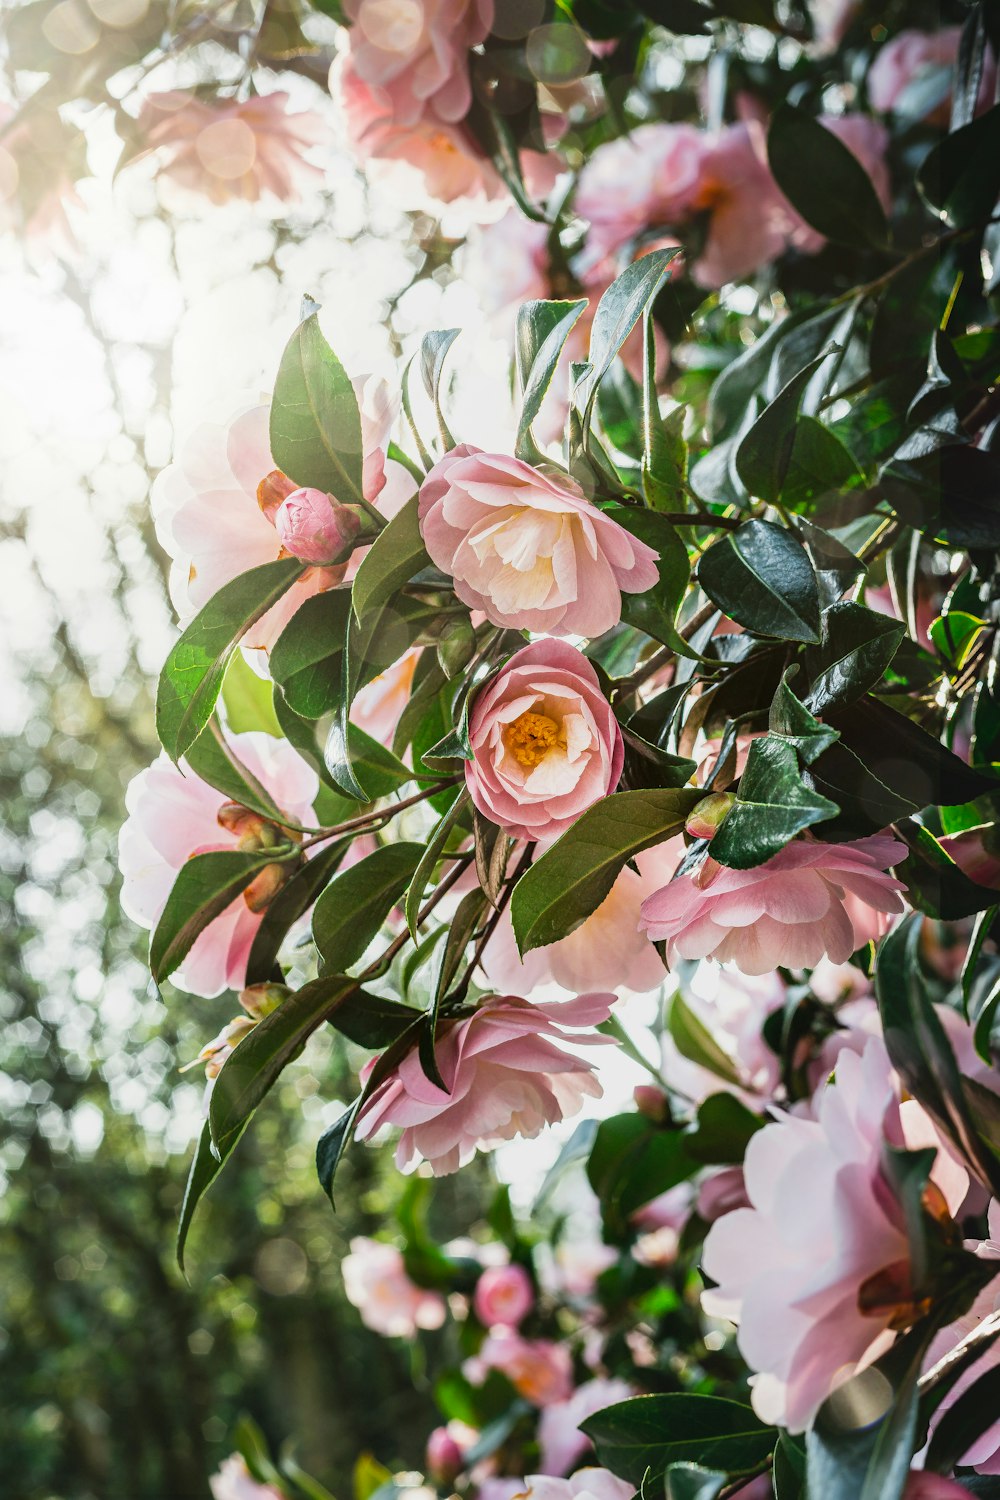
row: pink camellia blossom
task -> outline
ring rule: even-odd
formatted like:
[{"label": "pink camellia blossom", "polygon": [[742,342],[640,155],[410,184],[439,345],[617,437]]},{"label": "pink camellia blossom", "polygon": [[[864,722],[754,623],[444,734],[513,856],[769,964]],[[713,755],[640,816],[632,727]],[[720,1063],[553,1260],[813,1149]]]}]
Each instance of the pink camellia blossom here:
[{"label": "pink camellia blossom", "polygon": [[[835,1079],[824,1082],[813,1102],[814,1118],[789,1115],[755,1133],[748,1146],[743,1168],[750,1207],[736,1209],[714,1222],[704,1244],[703,1269],[717,1285],[702,1294],[705,1312],[737,1323],[740,1350],[752,1371],[752,1403],[762,1420],[802,1432],[831,1391],[890,1345],[898,1317],[909,1311],[909,1245],[903,1212],[881,1171],[886,1144],[911,1146],[938,1138],[915,1100],[905,1121],[899,1106],[899,1085],[881,1039],[872,1038],[861,1056],[847,1050],[838,1057]],[[950,1213],[957,1212],[968,1188],[968,1176],[939,1148],[931,1176]]]},{"label": "pink camellia blossom", "polygon": [[[240,829],[227,814],[233,807],[225,795],[203,781],[186,766],[176,767],[163,752],[151,766],[134,777],[126,791],[127,818],[119,837],[119,864],[123,877],[121,907],[132,920],[151,930],[157,925],[178,872],[193,854],[214,850],[231,850],[239,846]],[[243,989],[251,944],[264,915],[262,909],[252,910],[242,893],[200,933],[173,981],[191,993],[210,998],[228,988]],[[287,742],[256,731],[229,737],[234,752],[294,824],[314,824],[313,804],[318,791],[318,777]]]},{"label": "pink camellia blossom", "polygon": [[692,269],[693,280],[705,287],[718,288],[728,282],[741,280],[784,252],[790,228],[789,210],[767,166],[764,128],[759,122],[751,121],[726,126],[716,137],[704,155],[692,210],[709,214],[702,252]]},{"label": "pink camellia blossom", "polygon": [[902,1500],[968,1500],[969,1490],[952,1479],[929,1471],[914,1470],[909,1475],[903,1494]]},{"label": "pink camellia blossom", "polygon": [[551,477],[521,460],[461,445],[443,457],[429,473],[419,492],[420,530],[434,564],[453,578],[457,596],[472,608],[481,609],[493,624],[547,634],[597,636],[612,628],[621,619],[621,592],[643,592],[657,582],[656,553],[592,504],[568,476]]},{"label": "pink camellia blossom", "polygon": [[496,1369],[505,1375],[521,1396],[540,1409],[567,1399],[573,1389],[572,1357],[567,1345],[544,1339],[526,1339],[512,1329],[501,1327],[491,1332],[473,1358],[464,1363],[463,1372],[473,1384],[483,1383],[490,1369]]},{"label": "pink camellia blossom", "polygon": [[479,1278],[473,1295],[473,1307],[477,1318],[487,1328],[498,1326],[516,1327],[535,1305],[535,1292],[532,1278],[521,1264],[513,1263],[504,1266],[488,1267]]},{"label": "pink camellia blossom", "polygon": [[493,18],[493,0],[345,0],[345,11],[350,24],[350,55],[358,76],[386,99],[394,125],[411,128],[427,116],[452,125],[467,116],[472,101],[467,53],[487,38]]},{"label": "pink camellia blossom", "polygon": [[[936,123],[947,122],[952,89],[952,71],[957,57],[962,27],[951,26],[932,33],[909,29],[900,32],[880,49],[868,72],[867,81],[868,98],[872,109],[883,114],[898,112],[930,119]],[[996,84],[996,59],[988,47],[976,107],[977,114],[989,108],[993,100]],[[941,87],[931,93],[929,86],[936,73]]]},{"label": "pink camellia blossom", "polygon": [[[283,544],[275,523],[282,504],[297,487],[277,471],[270,450],[268,405],[259,405],[240,412],[227,426],[205,423],[196,428],[181,449],[177,458],[158,475],[151,494],[158,538],[173,560],[170,582],[171,596],[183,626],[223,586],[250,569],[279,558]],[[385,450],[396,409],[385,382],[361,375],[351,380],[360,405],[363,452],[363,488],[366,500],[375,501],[387,486]],[[342,564],[335,568],[311,568],[252,628],[243,641],[244,646],[269,649],[304,600],[340,582],[349,570]]]},{"label": "pink camellia blossom", "polygon": [[578,649],[560,641],[538,640],[518,651],[475,698],[469,722],[469,738],[475,759],[465,762],[466,784],[474,804],[482,814],[517,837],[551,839],[566,831],[588,807],[613,791],[620,779],[624,757],[623,736],[591,664]]},{"label": "pink camellia blossom", "polygon": [[546,1475],[531,1475],[526,1478],[521,1492],[527,1500],[629,1500],[636,1488],[605,1469],[592,1467],[579,1470],[568,1479],[558,1478]]},{"label": "pink camellia blossom", "polygon": [[499,988],[529,993],[538,985],[551,981],[570,991],[579,991],[589,984],[641,993],[658,988],[666,979],[663,964],[647,936],[637,928],[642,900],[669,879],[683,854],[683,842],[673,840],[634,857],[639,874],[627,867],[622,870],[604,901],[573,933],[555,943],[529,951],[522,960],[519,954],[508,910],[504,912],[483,955],[483,965],[491,983]]},{"label": "pink camellia blossom", "polygon": [[881,937],[888,928],[890,914],[902,912],[904,884],[886,872],[906,854],[905,846],[884,833],[851,843],[830,844],[804,839],[793,841],[766,862],[750,870],[732,870],[707,859],[698,872],[676,879],[643,902],[640,921],[652,941],[667,943],[667,961],[708,958],[732,964],[747,975],[762,975],[780,967],[811,968],[825,956],[837,963],[845,962],[858,948]]},{"label": "pink camellia blossom", "polygon": [[427,1441],[425,1462],[428,1475],[435,1484],[452,1486],[464,1467],[466,1451],[477,1442],[479,1434],[476,1430],[453,1418],[447,1425],[433,1429]]},{"label": "pink camellia blossom", "polygon": [[597,1377],[579,1386],[567,1400],[551,1404],[544,1409],[539,1420],[538,1439],[540,1450],[539,1463],[543,1474],[561,1476],[578,1463],[581,1457],[591,1449],[590,1439],[579,1428],[586,1419],[605,1408],[626,1400],[635,1394],[634,1388],[625,1380]]},{"label": "pink camellia blossom", "polygon": [[549,258],[548,251],[549,225],[529,220],[518,208],[512,208],[493,223],[471,227],[460,259],[463,277],[472,287],[496,331],[508,337],[513,336],[518,308],[527,301],[548,299],[551,294],[548,272]]},{"label": "pink camellia blossom", "polygon": [[289,493],[280,504],[275,514],[274,525],[284,551],[309,565],[328,566],[345,560],[362,525],[357,512],[332,501],[332,497],[315,488],[298,488]]},{"label": "pink camellia blossom", "polygon": [[282,1493],[269,1484],[263,1484],[254,1479],[241,1455],[233,1454],[223,1460],[218,1472],[209,1478],[209,1486],[214,1500],[283,1500]]},{"label": "pink camellia blossom", "polygon": [[435,1330],[444,1325],[446,1304],[440,1293],[416,1286],[406,1273],[402,1252],[394,1245],[364,1237],[355,1237],[350,1244],[350,1253],[340,1262],[347,1298],[358,1311],[365,1326],[386,1337],[413,1338],[418,1329]]},{"label": "pink camellia blossom", "polygon": [[217,206],[235,199],[255,203],[267,195],[284,204],[298,198],[306,181],[322,181],[322,169],[306,160],[305,153],[326,140],[328,132],[321,117],[312,111],[289,112],[289,96],[281,91],[246,99],[208,102],[180,89],[149,95],[144,101],[134,129],[146,156],[154,152],[159,162],[158,175],[188,193],[206,197]]},{"label": "pink camellia blossom", "polygon": [[447,1087],[446,1094],[426,1077],[416,1050],[405,1056],[393,1075],[378,1086],[360,1110],[357,1138],[368,1139],[382,1126],[403,1127],[396,1151],[396,1164],[405,1173],[426,1159],[435,1175],[448,1174],[470,1161],[478,1149],[488,1149],[514,1137],[534,1138],[547,1125],[577,1113],[585,1097],[601,1097],[602,1090],[591,1063],[562,1049],[560,1043],[599,1045],[610,1041],[592,1029],[609,1017],[613,994],[586,994],[561,1004],[533,1004],[517,997],[489,996],[470,1018],[442,1023],[437,1049],[438,1068]]},{"label": "pink camellia blossom", "polygon": [[591,268],[612,255],[652,224],[677,222],[686,217],[703,185],[703,163],[707,147],[706,136],[691,125],[655,123],[640,126],[628,135],[598,146],[582,169],[573,208],[590,225],[583,269]]},{"label": "pink camellia blossom", "polygon": [[940,841],[947,854],[969,879],[982,886],[992,889],[1000,889],[1000,835],[995,825],[981,825],[948,835]]}]

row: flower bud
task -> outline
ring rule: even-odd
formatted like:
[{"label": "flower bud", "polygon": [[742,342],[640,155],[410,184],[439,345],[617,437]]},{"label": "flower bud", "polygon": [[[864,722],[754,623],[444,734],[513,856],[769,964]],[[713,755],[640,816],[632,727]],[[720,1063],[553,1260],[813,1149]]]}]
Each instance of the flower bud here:
[{"label": "flower bud", "polygon": [[211,1081],[217,1077],[222,1067],[237,1045],[257,1025],[256,1021],[247,1016],[239,1016],[234,1018],[222,1028],[221,1032],[204,1046],[193,1061],[185,1065],[180,1071],[186,1071],[200,1063],[204,1063],[206,1078]]},{"label": "flower bud", "polygon": [[274,523],[284,549],[288,554],[310,565],[328,566],[344,560],[352,551],[361,528],[361,518],[354,508],[341,505],[330,496],[314,488],[298,488],[285,498],[275,514]]},{"label": "flower bud", "polygon": [[437,1485],[451,1485],[463,1468],[463,1455],[460,1447],[446,1427],[441,1426],[433,1430],[428,1438],[426,1450],[426,1466],[428,1477]]},{"label": "flower bud", "polygon": [[653,1085],[640,1084],[634,1088],[633,1099],[638,1112],[651,1121],[658,1124],[665,1123],[670,1117],[669,1103],[663,1090]]},{"label": "flower bud", "polygon": [[289,859],[285,861],[270,864],[260,871],[243,891],[243,899],[250,912],[258,913],[264,911],[270,903],[291,877],[298,865],[298,860]]},{"label": "flower bud", "polygon": [[702,799],[694,808],[685,823],[685,830],[693,838],[710,840],[714,835],[734,804],[735,798],[731,793],[713,793]]},{"label": "flower bud", "polygon": [[261,1020],[279,1007],[291,992],[286,985],[266,982],[256,984],[243,989],[239,997],[241,1007],[255,1020]]},{"label": "flower bud", "polygon": [[277,512],[283,502],[298,486],[280,470],[273,470],[260,481],[257,490],[257,499],[259,507],[267,520],[274,524]]}]

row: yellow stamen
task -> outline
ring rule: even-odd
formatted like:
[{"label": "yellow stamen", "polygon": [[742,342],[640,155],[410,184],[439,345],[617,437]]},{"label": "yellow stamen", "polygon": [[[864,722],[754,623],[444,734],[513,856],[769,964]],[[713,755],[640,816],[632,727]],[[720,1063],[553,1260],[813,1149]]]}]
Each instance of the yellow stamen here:
[{"label": "yellow stamen", "polygon": [[534,768],[553,747],[565,748],[565,733],[555,721],[547,715],[526,710],[508,726],[504,736],[505,746],[522,766]]}]

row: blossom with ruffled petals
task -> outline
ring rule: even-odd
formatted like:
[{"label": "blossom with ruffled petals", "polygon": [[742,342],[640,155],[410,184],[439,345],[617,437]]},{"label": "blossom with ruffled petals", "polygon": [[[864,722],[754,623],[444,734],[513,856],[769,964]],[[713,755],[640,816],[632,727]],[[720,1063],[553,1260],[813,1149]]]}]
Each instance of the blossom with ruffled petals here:
[{"label": "blossom with ruffled petals", "polygon": [[358,76],[385,100],[395,125],[411,128],[426,117],[452,125],[467,116],[472,101],[468,62],[468,51],[485,40],[493,20],[493,0],[345,0],[344,10],[350,23],[350,56]]},{"label": "blossom with ruffled petals", "polygon": [[731,963],[748,975],[762,975],[780,967],[811,968],[825,956],[840,964],[865,943],[879,939],[888,928],[890,914],[901,912],[903,883],[886,872],[906,855],[905,845],[881,833],[852,843],[828,844],[810,840],[795,840],[764,863],[749,870],[733,870],[708,859],[698,872],[676,879],[643,902],[640,921],[652,941],[667,943],[667,961],[708,958]]},{"label": "blossom with ruffled petals", "polygon": [[528,1271],[517,1262],[505,1265],[488,1267],[481,1274],[475,1288],[473,1305],[477,1318],[487,1328],[498,1326],[516,1327],[535,1305],[534,1285]]},{"label": "blossom with ruffled petals", "polygon": [[470,1017],[441,1023],[436,1056],[445,1092],[425,1076],[417,1051],[407,1054],[394,1073],[376,1088],[359,1113],[357,1137],[367,1139],[383,1126],[402,1127],[395,1160],[402,1171],[411,1171],[421,1159],[428,1161],[435,1176],[450,1173],[471,1160],[478,1149],[488,1149],[516,1137],[534,1138],[547,1125],[576,1114],[585,1097],[601,1097],[602,1090],[591,1063],[562,1049],[560,1043],[599,1045],[609,1040],[592,1029],[608,1018],[614,995],[589,993],[562,1004],[534,1004],[516,997],[490,996]]},{"label": "blossom with ruffled petals", "polygon": [[591,1448],[590,1439],[580,1429],[580,1423],[605,1408],[626,1400],[635,1394],[634,1388],[625,1380],[597,1377],[579,1386],[567,1400],[551,1404],[544,1409],[539,1420],[538,1437],[540,1451],[539,1464],[544,1474],[562,1476]]},{"label": "blossom with ruffled petals", "polygon": [[511,1328],[500,1327],[491,1332],[473,1358],[465,1362],[463,1372],[469,1380],[476,1384],[482,1383],[490,1369],[500,1370],[523,1397],[537,1407],[544,1409],[552,1404],[566,1400],[572,1390],[572,1357],[566,1344],[544,1339],[527,1339]]},{"label": "blossom with ruffled petals", "polygon": [[433,1330],[443,1326],[446,1310],[444,1298],[438,1292],[417,1286],[407,1275],[402,1252],[394,1245],[364,1237],[355,1237],[350,1244],[350,1253],[342,1259],[341,1265],[346,1295],[367,1327],[387,1337],[413,1338],[418,1329]]}]

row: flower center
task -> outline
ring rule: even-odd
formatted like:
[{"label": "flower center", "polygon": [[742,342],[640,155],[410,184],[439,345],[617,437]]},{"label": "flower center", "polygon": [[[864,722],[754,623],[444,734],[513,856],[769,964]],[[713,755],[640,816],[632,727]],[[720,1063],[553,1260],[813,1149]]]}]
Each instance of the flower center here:
[{"label": "flower center", "polygon": [[550,716],[529,710],[524,712],[508,726],[504,738],[506,747],[521,765],[534,769],[553,747],[566,748],[566,734]]}]

